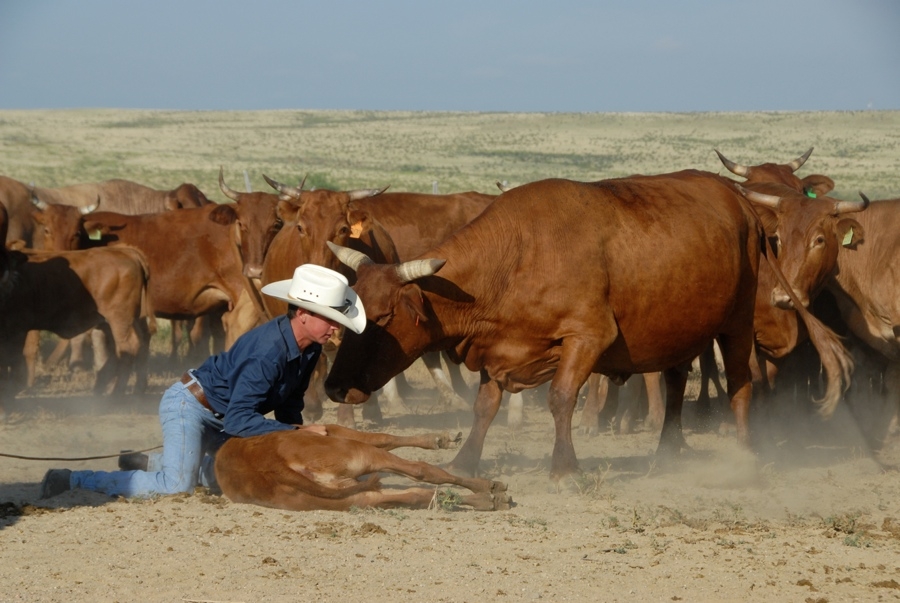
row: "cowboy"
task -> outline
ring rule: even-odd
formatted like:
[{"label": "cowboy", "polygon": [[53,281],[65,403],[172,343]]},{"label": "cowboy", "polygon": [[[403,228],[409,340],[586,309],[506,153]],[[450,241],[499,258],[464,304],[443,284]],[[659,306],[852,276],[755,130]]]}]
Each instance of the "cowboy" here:
[{"label": "cowboy", "polygon": [[[199,484],[215,489],[214,452],[229,437],[247,437],[281,430],[304,429],[327,436],[324,425],[302,426],[303,396],[325,343],[341,325],[359,334],[366,326],[364,306],[343,275],[318,265],[305,264],[295,269],[292,279],[270,283],[262,289],[262,293],[288,302],[288,312],[242,335],[229,350],[210,357],[196,369],[189,370],[163,394],[159,410],[163,437],[163,452],[152,455],[130,454],[119,457],[120,471],[72,471],[68,469],[50,469],[41,483],[40,498],[48,498],[77,487],[116,496],[135,497],[190,492]],[[264,417],[272,411],[275,418]]]}]

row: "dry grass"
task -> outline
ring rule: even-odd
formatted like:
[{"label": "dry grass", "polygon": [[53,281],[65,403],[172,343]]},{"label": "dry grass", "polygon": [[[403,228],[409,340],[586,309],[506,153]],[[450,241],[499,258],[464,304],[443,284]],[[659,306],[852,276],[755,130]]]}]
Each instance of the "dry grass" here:
[{"label": "dry grass", "polygon": [[495,192],[495,180],[515,184],[550,177],[595,180],[638,173],[661,173],[688,168],[721,171],[714,147],[739,163],[787,162],[814,145],[816,152],[801,173],[827,173],[837,182],[836,197],[853,198],[860,189],[873,199],[897,196],[895,176],[900,170],[900,111],[769,113],[611,114],[555,114],[321,111],[191,112],[136,110],[43,110],[39,111],[0,111],[0,173],[24,181],[53,187],[119,177],[166,189],[188,180],[218,199],[217,175],[220,164],[226,168],[226,179],[234,188],[243,188],[243,170],[248,171],[254,190],[267,190],[262,174],[290,183],[310,173],[310,185],[350,189],[390,184],[393,190],[430,192],[436,180],[441,192],[468,190]]}]

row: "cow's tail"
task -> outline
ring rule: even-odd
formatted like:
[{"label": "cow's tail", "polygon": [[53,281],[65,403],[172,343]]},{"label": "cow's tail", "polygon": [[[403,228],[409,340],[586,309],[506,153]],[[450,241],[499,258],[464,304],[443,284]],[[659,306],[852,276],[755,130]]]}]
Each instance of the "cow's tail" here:
[{"label": "cow's tail", "polygon": [[140,318],[146,320],[148,332],[152,336],[156,334],[158,327],[154,309],[151,300],[149,293],[150,271],[148,260],[143,252],[138,248],[128,245],[119,245],[123,248],[129,249],[141,266],[143,274],[143,282],[141,302]]},{"label": "cow's tail", "polygon": [[854,365],[852,358],[842,342],[841,338],[808,311],[799,300],[774,259],[775,255],[768,238],[763,235],[768,253],[763,254],[781,286],[790,298],[794,308],[800,316],[808,331],[810,339],[818,353],[826,375],[826,390],[823,398],[815,401],[820,406],[819,413],[823,418],[830,418],[840,401],[843,392],[849,387]]}]

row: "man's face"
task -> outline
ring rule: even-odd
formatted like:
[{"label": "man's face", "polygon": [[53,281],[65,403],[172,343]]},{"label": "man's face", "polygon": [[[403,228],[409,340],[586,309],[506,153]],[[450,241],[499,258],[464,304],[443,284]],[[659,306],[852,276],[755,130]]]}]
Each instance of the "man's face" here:
[{"label": "man's face", "polygon": [[304,323],[309,339],[324,345],[330,338],[340,327],[340,323],[313,313],[306,314],[306,322]]}]

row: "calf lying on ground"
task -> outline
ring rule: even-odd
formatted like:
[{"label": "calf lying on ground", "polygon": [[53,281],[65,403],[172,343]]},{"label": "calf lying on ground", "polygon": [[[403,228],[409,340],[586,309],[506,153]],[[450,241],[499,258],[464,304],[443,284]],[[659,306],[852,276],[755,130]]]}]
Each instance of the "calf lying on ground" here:
[{"label": "calf lying on ground", "polygon": [[[281,431],[248,438],[230,438],[217,453],[215,471],[218,482],[225,496],[233,501],[289,510],[348,510],[352,507],[394,507],[427,508],[435,495],[434,488],[381,489],[377,473],[384,472],[401,475],[432,484],[451,484],[470,489],[474,494],[461,495],[459,504],[482,510],[509,509],[510,501],[504,483],[476,478],[458,477],[428,463],[403,459],[387,451],[398,447],[411,446],[427,449],[449,448],[461,440],[461,433],[454,438],[446,432],[404,437],[378,433],[366,433],[328,423],[326,437],[304,430]],[[376,474],[364,480],[356,479],[367,474]]]}]

